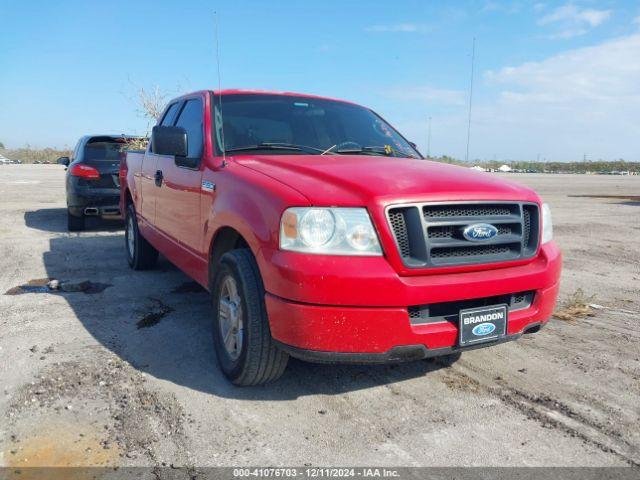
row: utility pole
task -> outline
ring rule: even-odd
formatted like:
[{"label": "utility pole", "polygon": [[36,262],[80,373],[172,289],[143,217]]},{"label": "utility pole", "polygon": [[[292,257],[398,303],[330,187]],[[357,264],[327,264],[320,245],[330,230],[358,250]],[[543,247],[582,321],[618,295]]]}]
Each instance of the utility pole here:
[{"label": "utility pole", "polygon": [[471,66],[471,72],[470,85],[469,98],[468,121],[467,142],[466,149],[465,162],[468,162],[469,158],[470,137],[471,125],[472,100],[473,94],[474,67],[475,57],[475,37],[473,37],[472,51]]},{"label": "utility pole", "polygon": [[432,118],[433,117],[429,116],[428,121],[428,132],[427,151],[427,158],[430,158],[431,137],[431,122]]}]

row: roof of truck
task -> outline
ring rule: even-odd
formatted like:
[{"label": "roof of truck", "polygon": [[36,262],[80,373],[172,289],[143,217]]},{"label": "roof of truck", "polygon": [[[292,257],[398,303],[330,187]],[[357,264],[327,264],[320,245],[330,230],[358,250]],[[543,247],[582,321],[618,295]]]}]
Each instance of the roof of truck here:
[{"label": "roof of truck", "polygon": [[[270,95],[291,96],[309,98],[333,101],[357,105],[355,102],[312,94],[281,91],[273,91],[253,89],[224,89],[220,90],[209,90],[215,95],[239,95],[237,94],[249,95],[253,94],[260,95]],[[179,98],[200,93],[204,93],[207,91],[195,91],[176,98]]]}]

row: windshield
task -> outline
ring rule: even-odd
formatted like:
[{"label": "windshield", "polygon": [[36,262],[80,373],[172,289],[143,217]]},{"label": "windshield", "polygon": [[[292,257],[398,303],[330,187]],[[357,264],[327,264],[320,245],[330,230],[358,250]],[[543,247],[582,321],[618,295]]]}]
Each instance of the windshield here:
[{"label": "windshield", "polygon": [[392,127],[371,110],[359,106],[337,101],[294,96],[259,94],[234,94],[222,96],[222,115],[224,119],[224,132],[221,131],[219,96],[215,97],[216,150],[218,155],[222,154],[220,147],[223,143],[223,135],[227,153],[254,150],[276,150],[283,154],[303,154],[316,153],[351,154],[356,153],[421,158],[420,154]]}]

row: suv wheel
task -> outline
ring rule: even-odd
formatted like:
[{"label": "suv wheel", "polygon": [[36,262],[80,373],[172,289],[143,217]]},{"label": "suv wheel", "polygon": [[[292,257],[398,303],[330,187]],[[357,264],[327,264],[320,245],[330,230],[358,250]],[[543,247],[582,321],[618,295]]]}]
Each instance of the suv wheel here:
[{"label": "suv wheel", "polygon": [[271,336],[264,300],[264,288],[255,258],[248,249],[237,249],[224,254],[216,267],[216,273],[211,290],[213,307],[213,334],[217,358],[222,371],[232,383],[242,386],[263,384],[276,380],[284,373],[289,355],[276,347]]},{"label": "suv wheel", "polygon": [[125,230],[125,238],[127,257],[128,262],[131,268],[135,270],[143,270],[148,269],[154,266],[158,257],[158,252],[139,232],[136,213],[133,204],[129,204],[126,211]]},{"label": "suv wheel", "polygon": [[67,213],[68,223],[68,231],[80,231],[85,229],[85,218],[83,215],[79,216],[74,216],[68,209]]}]

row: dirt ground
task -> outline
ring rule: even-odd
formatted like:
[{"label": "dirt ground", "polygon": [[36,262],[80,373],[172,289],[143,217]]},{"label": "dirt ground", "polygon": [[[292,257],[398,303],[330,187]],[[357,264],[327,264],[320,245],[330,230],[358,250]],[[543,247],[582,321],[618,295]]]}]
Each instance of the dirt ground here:
[{"label": "dirt ground", "polygon": [[[282,380],[270,386],[239,389],[227,383],[217,367],[211,341],[208,295],[164,259],[153,272],[132,272],[126,264],[121,226],[97,221],[89,231],[78,234],[66,232],[63,167],[45,165],[0,165],[0,465],[160,465],[201,466],[265,465],[362,466],[640,466],[640,220],[640,177],[509,174],[509,178],[534,187],[553,208],[556,239],[565,253],[561,298],[566,299],[579,288],[599,306],[594,316],[570,321],[554,320],[539,333],[508,344],[465,353],[452,367],[431,360],[392,366],[328,366],[292,361]],[[73,282],[91,281],[70,292],[47,293],[41,280],[50,278]],[[30,288],[3,293],[35,279]],[[614,194],[623,198],[595,198]]]}]

